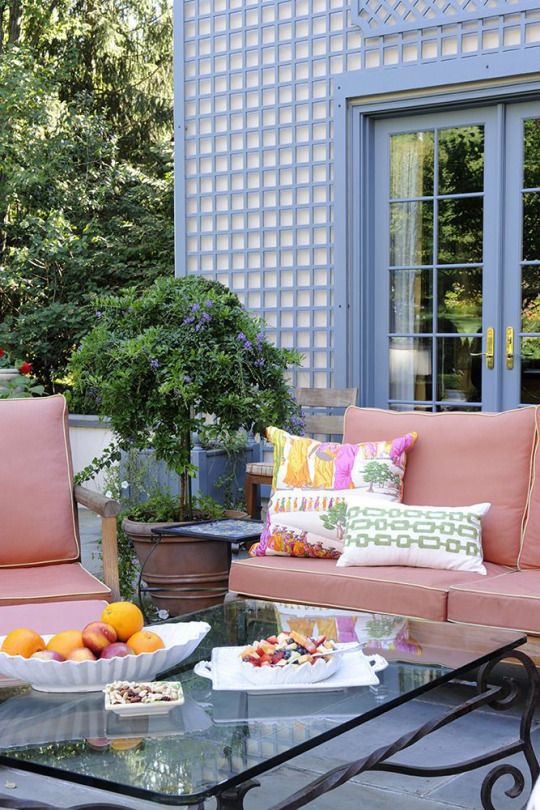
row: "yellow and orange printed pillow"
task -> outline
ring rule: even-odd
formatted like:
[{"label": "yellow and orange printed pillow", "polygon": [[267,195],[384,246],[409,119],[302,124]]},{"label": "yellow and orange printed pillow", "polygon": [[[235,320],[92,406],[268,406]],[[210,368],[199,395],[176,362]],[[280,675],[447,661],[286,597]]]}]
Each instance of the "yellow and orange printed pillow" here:
[{"label": "yellow and orange printed pillow", "polygon": [[260,540],[249,552],[254,556],[270,555],[338,559],[343,551],[343,533],[349,500],[352,495],[393,502],[401,502],[407,451],[414,445],[416,434],[412,433],[390,441],[355,444],[325,443],[291,435],[280,429],[270,427],[266,433],[274,445],[274,490],[268,508],[266,523]]},{"label": "yellow and orange printed pillow", "polygon": [[363,490],[371,496],[391,501],[401,501],[403,480],[406,464],[406,454],[413,446],[417,437],[417,433],[409,433],[401,437],[385,441],[350,444],[318,441],[307,437],[294,436],[279,428],[269,427],[266,434],[274,449],[273,491],[293,488],[343,490],[350,489]]}]

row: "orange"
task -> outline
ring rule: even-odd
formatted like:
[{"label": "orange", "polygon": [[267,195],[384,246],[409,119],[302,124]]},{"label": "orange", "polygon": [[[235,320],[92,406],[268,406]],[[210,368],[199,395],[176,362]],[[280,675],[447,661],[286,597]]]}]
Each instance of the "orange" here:
[{"label": "orange", "polygon": [[45,642],[39,634],[28,628],[18,628],[11,631],[5,638],[1,648],[3,652],[13,655],[20,655],[25,658],[29,658],[34,653],[45,649]]},{"label": "orange", "polygon": [[78,630],[66,630],[58,633],[51,638],[47,645],[47,650],[52,650],[67,658],[73,650],[84,646],[82,636],[82,632]]},{"label": "orange", "polygon": [[140,630],[128,639],[127,643],[133,650],[135,654],[153,652],[166,646],[158,634],[148,630]]},{"label": "orange", "polygon": [[124,738],[116,739],[112,740],[110,744],[112,749],[117,751],[121,751],[132,750],[138,748],[143,742],[143,738]]},{"label": "orange", "polygon": [[144,624],[144,619],[141,610],[135,605],[129,602],[113,602],[104,609],[101,616],[101,620],[113,626],[117,633],[118,637],[118,641],[126,642],[130,637],[142,629]]}]

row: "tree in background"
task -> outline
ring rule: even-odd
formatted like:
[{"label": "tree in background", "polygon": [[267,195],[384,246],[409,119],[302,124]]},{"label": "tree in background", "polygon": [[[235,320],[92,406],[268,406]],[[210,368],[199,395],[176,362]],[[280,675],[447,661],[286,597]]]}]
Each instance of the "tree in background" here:
[{"label": "tree in background", "polygon": [[68,357],[95,320],[95,293],[114,292],[127,285],[146,285],[157,276],[173,272],[171,14],[168,3],[86,0],[27,0],[0,0],[0,311],[0,342],[20,355],[32,357],[36,373],[49,390],[61,390]]}]

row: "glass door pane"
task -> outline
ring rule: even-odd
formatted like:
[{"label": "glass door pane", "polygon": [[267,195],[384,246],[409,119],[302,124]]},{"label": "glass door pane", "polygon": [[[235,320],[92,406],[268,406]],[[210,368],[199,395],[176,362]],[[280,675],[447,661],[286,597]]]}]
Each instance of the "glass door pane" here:
[{"label": "glass door pane", "polygon": [[485,273],[484,228],[485,217],[486,127],[494,122],[493,114],[488,111],[476,115],[448,114],[389,122],[377,122],[375,130],[375,161],[377,176],[375,184],[375,274],[377,333],[375,343],[378,369],[387,368],[386,383],[378,386],[378,405],[398,409],[414,408],[433,411],[460,408],[479,409],[482,404],[483,360],[482,356]]},{"label": "glass door pane", "polygon": [[521,290],[521,328],[520,341],[521,369],[520,402],[525,403],[536,404],[540,403],[540,117],[524,119],[522,132],[523,144],[523,166],[521,196],[522,223]]}]

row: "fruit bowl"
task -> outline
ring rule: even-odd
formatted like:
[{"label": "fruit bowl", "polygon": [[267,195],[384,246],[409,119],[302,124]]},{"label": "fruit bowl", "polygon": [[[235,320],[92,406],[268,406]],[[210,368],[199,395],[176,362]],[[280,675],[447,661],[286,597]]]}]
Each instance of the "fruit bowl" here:
[{"label": "fruit bowl", "polygon": [[319,657],[314,664],[308,662],[298,665],[292,664],[280,667],[273,666],[255,667],[246,661],[241,663],[242,673],[245,679],[256,685],[286,685],[315,683],[329,678],[339,669],[342,657],[341,653],[335,653],[326,660]]},{"label": "fruit bowl", "polygon": [[[0,674],[28,683],[36,690],[48,692],[88,692],[101,690],[108,683],[115,681],[151,680],[159,673],[177,665],[191,654],[210,630],[210,626],[205,622],[189,622],[154,625],[144,628],[159,633],[166,647],[153,652],[90,661],[67,661],[41,660],[34,658],[25,658],[19,655],[10,655],[0,651]],[[44,642],[48,642],[52,635],[43,635]],[[1,635],[0,647],[4,639]]]}]

